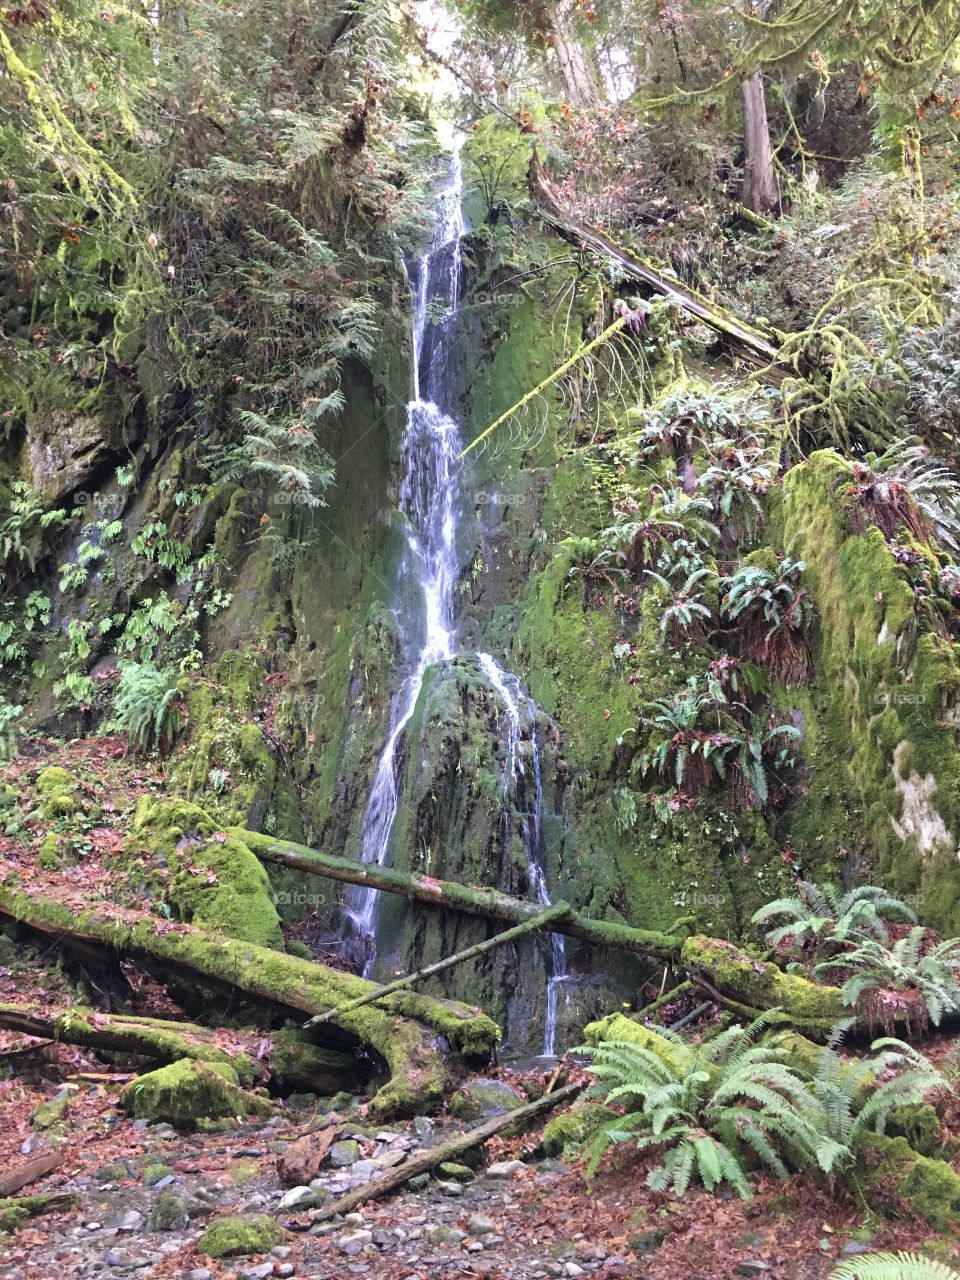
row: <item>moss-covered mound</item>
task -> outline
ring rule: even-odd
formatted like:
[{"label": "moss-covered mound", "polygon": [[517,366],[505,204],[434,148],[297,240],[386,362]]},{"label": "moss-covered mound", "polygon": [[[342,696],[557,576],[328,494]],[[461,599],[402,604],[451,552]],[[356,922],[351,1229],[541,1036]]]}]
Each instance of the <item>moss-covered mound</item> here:
[{"label": "moss-covered mound", "polygon": [[283,1230],[275,1220],[264,1214],[247,1214],[230,1216],[218,1219],[209,1226],[198,1241],[198,1250],[214,1259],[268,1252],[282,1241],[284,1234]]},{"label": "moss-covered mound", "polygon": [[283,945],[280,923],[267,874],[260,862],[236,835],[225,833],[201,807],[183,800],[156,800],[145,797],[137,807],[133,827],[134,840],[164,859],[171,875],[167,896],[184,920],[238,939],[281,950]]},{"label": "moss-covered mound", "polygon": [[125,1086],[120,1096],[120,1103],[135,1117],[157,1122],[166,1122],[179,1127],[191,1127],[203,1120],[239,1117],[249,1114],[268,1115],[273,1111],[269,1101],[240,1089],[237,1075],[227,1066],[215,1063],[208,1064],[184,1059],[139,1077]]}]

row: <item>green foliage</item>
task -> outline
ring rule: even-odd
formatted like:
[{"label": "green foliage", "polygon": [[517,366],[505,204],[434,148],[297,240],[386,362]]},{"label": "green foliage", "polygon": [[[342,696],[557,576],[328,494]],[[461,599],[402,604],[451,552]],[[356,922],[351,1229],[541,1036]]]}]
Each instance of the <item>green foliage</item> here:
[{"label": "green foliage", "polygon": [[699,568],[688,574],[680,587],[675,590],[664,576],[652,570],[646,570],[646,575],[662,588],[666,597],[659,627],[661,641],[676,643],[685,640],[695,643],[704,638],[707,625],[713,621],[712,609],[703,589],[699,584],[712,585],[716,583],[716,574],[708,568]]},{"label": "green foliage", "polygon": [[0,764],[6,764],[15,756],[17,744],[17,733],[15,721],[20,717],[24,708],[20,705],[10,703],[0,696]]},{"label": "green foliage", "polygon": [[626,1107],[626,1115],[608,1120],[588,1145],[590,1174],[609,1147],[633,1141],[638,1148],[665,1152],[662,1163],[648,1175],[648,1186],[682,1196],[696,1175],[709,1191],[726,1181],[744,1200],[751,1195],[746,1173],[748,1153],[781,1178],[788,1177],[788,1162],[814,1163],[817,1151],[832,1152],[832,1144],[821,1141],[807,1117],[808,1095],[800,1075],[782,1062],[779,1051],[756,1041],[768,1021],[760,1019],[745,1028],[734,1025],[701,1045],[692,1045],[675,1034],[658,1032],[670,1051],[661,1052],[630,1041],[602,1041],[598,1046],[580,1048],[593,1058],[588,1070],[598,1079],[589,1094]]},{"label": "green foliage", "polygon": [[960,1273],[940,1262],[917,1254],[900,1253],[865,1254],[840,1262],[830,1274],[830,1280],[960,1280]]},{"label": "green foliage", "polygon": [[767,666],[774,680],[781,684],[808,683],[812,674],[809,646],[809,633],[814,613],[812,600],[807,590],[798,583],[805,566],[803,561],[794,561],[785,555],[774,570],[747,564],[733,574],[720,580],[724,591],[720,608],[726,618],[737,625],[738,651],[748,661]]},{"label": "green foliage", "polygon": [[840,969],[851,974],[842,985],[844,1003],[857,1009],[871,1024],[891,1027],[898,1017],[922,1031],[928,1020],[938,1027],[944,1015],[960,1011],[960,939],[950,939],[929,945],[926,928],[918,925],[888,946],[875,938],[867,937],[835,959],[821,962],[814,972],[823,973]]},{"label": "green foliage", "polygon": [[832,884],[818,885],[802,879],[797,886],[798,894],[770,902],[754,913],[751,923],[763,925],[778,917],[787,917],[787,922],[767,932],[764,937],[769,946],[776,947],[788,941],[795,949],[811,942],[819,952],[832,953],[871,934],[880,943],[887,943],[889,936],[886,921],[894,918],[916,922],[916,916],[910,907],[880,887],[867,885],[858,886],[844,893]]},{"label": "green foliage", "polygon": [[120,679],[114,702],[114,720],[110,727],[127,733],[131,746],[144,755],[158,749],[162,754],[169,751],[182,727],[184,716],[183,693],[180,682],[171,672],[158,668],[149,663],[127,663],[122,666]]}]

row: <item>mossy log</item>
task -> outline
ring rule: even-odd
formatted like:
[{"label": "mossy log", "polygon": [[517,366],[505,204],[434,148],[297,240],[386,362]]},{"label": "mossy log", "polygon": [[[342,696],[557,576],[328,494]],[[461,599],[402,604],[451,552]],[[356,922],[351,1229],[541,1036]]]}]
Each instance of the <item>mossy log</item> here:
[{"label": "mossy log", "polygon": [[77,1202],[77,1195],[65,1192],[50,1192],[36,1195],[12,1198],[0,1198],[0,1233],[15,1231],[31,1216],[68,1208]]},{"label": "mossy log", "polygon": [[[220,985],[225,985],[286,1012],[312,1016],[345,1004],[371,989],[366,980],[246,942],[237,941],[191,926],[170,924],[141,912],[104,904],[78,905],[75,899],[33,896],[7,883],[0,886],[0,912],[68,944],[73,940],[92,943]],[[496,1024],[480,1012],[455,1003],[403,991],[378,1000],[375,1004],[340,1015],[333,1025],[353,1041],[362,1044],[391,1074],[369,1103],[377,1117],[413,1113],[439,1103],[452,1077],[451,1065],[437,1039],[442,1037],[455,1055],[489,1058],[499,1034]]]},{"label": "mossy log", "polygon": [[676,279],[666,276],[656,267],[624,249],[595,228],[588,226],[560,206],[535,148],[531,154],[528,182],[531,198],[546,220],[565,236],[581,246],[588,245],[615,262],[625,273],[675,303],[690,315],[717,332],[735,356],[764,369],[768,382],[778,386],[788,370],[778,365],[779,347],[760,331]]},{"label": "mossy log", "polygon": [[[489,919],[521,924],[534,920],[544,911],[543,904],[514,898],[490,887],[469,886],[372,864],[353,862],[324,853],[300,844],[241,829],[230,830],[261,859],[293,870],[403,896],[416,902]],[[678,960],[683,939],[662,932],[637,928],[614,921],[594,920],[575,911],[544,926],[549,930],[596,945],[626,950],[664,960]]]},{"label": "mossy log", "polygon": [[220,1034],[195,1024],[121,1014],[107,1014],[78,1006],[62,1008],[38,1008],[31,1005],[0,1003],[0,1028],[98,1050],[134,1055],[160,1063],[171,1063],[184,1059],[229,1066],[235,1071],[242,1085],[251,1086],[264,1074],[279,1078],[287,1085],[332,1095],[345,1087],[358,1068],[352,1054],[314,1045],[293,1031],[272,1032],[267,1036],[239,1031]]}]

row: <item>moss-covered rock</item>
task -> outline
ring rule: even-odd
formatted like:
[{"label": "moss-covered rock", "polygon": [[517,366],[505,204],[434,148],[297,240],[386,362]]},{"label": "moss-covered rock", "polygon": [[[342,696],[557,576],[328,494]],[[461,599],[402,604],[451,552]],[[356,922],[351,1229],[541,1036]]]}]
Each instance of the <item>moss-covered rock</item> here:
[{"label": "moss-covered rock", "polygon": [[890,1212],[900,1202],[906,1202],[910,1209],[937,1231],[956,1231],[960,1226],[960,1176],[944,1161],[923,1156],[912,1149],[905,1137],[871,1135],[865,1141],[858,1160],[858,1167],[862,1169],[861,1182],[867,1203],[881,1212]]},{"label": "moss-covered rock", "polygon": [[148,1231],[157,1232],[183,1230],[192,1219],[204,1216],[210,1212],[210,1206],[197,1198],[175,1190],[164,1190],[157,1197],[148,1215],[146,1227]]},{"label": "moss-covered rock", "polygon": [[50,821],[73,815],[79,807],[77,796],[78,786],[76,779],[68,770],[60,766],[50,766],[39,774],[36,783],[36,788],[39,798],[39,808],[43,818]]},{"label": "moss-covered rock", "polygon": [[242,1256],[267,1252],[281,1243],[284,1237],[283,1229],[274,1219],[264,1214],[245,1214],[223,1217],[210,1224],[198,1241],[197,1247],[200,1252],[216,1259],[227,1257]]},{"label": "moss-covered rock", "polygon": [[547,1156],[559,1156],[570,1150],[578,1148],[597,1132],[614,1114],[600,1103],[589,1103],[571,1109],[553,1117],[544,1128],[541,1141],[544,1152]]},{"label": "moss-covered rock", "polygon": [[517,1110],[525,1104],[526,1100],[523,1095],[508,1085],[500,1081],[479,1078],[467,1082],[450,1099],[449,1106],[451,1113],[460,1120],[471,1121]]},{"label": "moss-covered rock", "polygon": [[249,1114],[270,1115],[273,1109],[269,1101],[240,1089],[237,1074],[225,1065],[184,1059],[141,1076],[124,1087],[119,1101],[133,1116],[157,1122],[167,1122],[179,1127],[194,1126],[199,1120],[239,1117]]},{"label": "moss-covered rock", "polygon": [[69,1091],[63,1089],[53,1097],[40,1104],[32,1114],[32,1125],[38,1129],[49,1129],[62,1121],[66,1116],[69,1109],[71,1096]]},{"label": "moss-covered rock", "polygon": [[171,875],[168,897],[184,920],[255,944],[283,949],[280,924],[268,876],[259,860],[235,834],[228,834],[201,808],[186,800],[143,798],[138,805],[133,822],[133,842],[165,860]]}]

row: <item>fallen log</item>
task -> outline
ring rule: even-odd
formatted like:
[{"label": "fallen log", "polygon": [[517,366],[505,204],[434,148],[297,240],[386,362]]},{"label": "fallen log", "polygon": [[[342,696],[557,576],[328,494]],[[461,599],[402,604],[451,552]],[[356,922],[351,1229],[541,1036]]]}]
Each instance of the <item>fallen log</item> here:
[{"label": "fallen log", "polygon": [[78,1197],[75,1193],[53,1192],[17,1198],[0,1198],[0,1233],[14,1231],[20,1228],[28,1217],[65,1208],[76,1204]]},{"label": "fallen log", "polygon": [[8,1197],[59,1167],[63,1161],[62,1151],[50,1151],[39,1155],[16,1166],[8,1172],[0,1176],[0,1197]]},{"label": "fallen log", "polygon": [[582,246],[588,246],[615,262],[625,273],[681,307],[686,313],[718,332],[728,347],[737,357],[762,369],[771,385],[779,385],[788,372],[785,366],[777,365],[781,350],[769,337],[679,281],[662,273],[658,268],[621,247],[602,232],[584,223],[559,204],[536,148],[532,151],[528,175],[528,185],[532,200],[545,219],[565,237]]},{"label": "fallen log", "polygon": [[476,958],[517,939],[539,928],[545,927],[555,921],[568,917],[572,913],[569,904],[561,901],[530,920],[491,938],[471,946],[454,955],[427,966],[417,972],[397,979],[353,1000],[340,1008],[314,1017],[306,1023],[306,1027],[334,1020],[342,1014],[361,1007],[385,996],[406,988],[468,960]]},{"label": "fallen log", "polygon": [[[297,843],[238,828],[231,828],[229,833],[236,836],[262,860],[305,873],[403,896],[416,902],[489,919],[521,924],[534,919],[544,911],[541,903],[517,899],[490,887],[474,887],[436,879],[413,872],[408,873],[374,864],[351,862]],[[677,959],[684,940],[659,931],[639,929],[618,922],[595,920],[572,910],[569,916],[553,921],[549,927],[552,931],[596,945],[621,949],[666,960]]]},{"label": "fallen log", "polygon": [[[75,939],[110,949],[157,967],[157,963],[192,978],[237,990],[287,1013],[313,1016],[346,1003],[372,989],[364,979],[244,941],[234,940],[196,927],[159,920],[143,912],[104,903],[77,903],[74,891],[68,899],[57,898],[51,889],[41,896],[32,884],[30,894],[7,882],[0,885],[0,912],[56,939],[63,946]],[[334,1025],[388,1068],[390,1077],[369,1102],[374,1116],[410,1114],[439,1103],[452,1077],[451,1064],[439,1045],[441,1037],[455,1054],[469,1058],[490,1058],[500,1031],[484,1014],[461,1004],[400,991],[336,1018]]]},{"label": "fallen log", "polygon": [[427,1172],[477,1146],[507,1127],[522,1125],[539,1114],[576,1097],[585,1086],[581,1084],[570,1084],[516,1110],[497,1116],[458,1136],[429,1150],[424,1150],[326,1206],[318,1214],[312,1215],[315,1221],[321,1222],[339,1214],[345,1214],[361,1203],[380,1198],[419,1174]]},{"label": "fallen log", "polygon": [[107,1014],[78,1006],[39,1009],[31,1005],[0,1003],[0,1028],[89,1048],[140,1056],[163,1064],[185,1059],[230,1065],[244,1085],[250,1086],[265,1076],[278,1078],[285,1084],[326,1094],[337,1093],[357,1070],[354,1055],[310,1044],[293,1031],[279,1031],[265,1035],[235,1031],[220,1033],[195,1024],[121,1014]]}]

